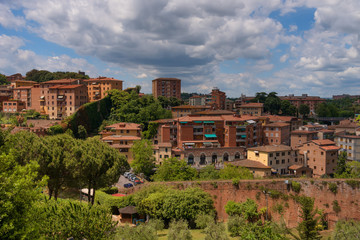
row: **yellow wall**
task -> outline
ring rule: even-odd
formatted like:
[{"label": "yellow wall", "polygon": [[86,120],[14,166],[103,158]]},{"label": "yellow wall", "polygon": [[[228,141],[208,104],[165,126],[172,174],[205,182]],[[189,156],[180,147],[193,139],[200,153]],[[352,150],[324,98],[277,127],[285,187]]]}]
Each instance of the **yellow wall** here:
[{"label": "yellow wall", "polygon": [[249,150],[247,152],[247,158],[250,160],[257,161],[267,166],[269,166],[269,161],[268,163],[269,157],[268,153],[260,152],[259,151],[259,156],[256,156],[255,151]]}]

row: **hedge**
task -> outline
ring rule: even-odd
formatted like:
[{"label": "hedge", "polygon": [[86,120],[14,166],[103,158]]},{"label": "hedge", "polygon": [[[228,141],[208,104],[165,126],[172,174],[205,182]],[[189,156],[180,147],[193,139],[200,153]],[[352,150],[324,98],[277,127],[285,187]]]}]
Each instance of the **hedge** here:
[{"label": "hedge", "polygon": [[132,196],[117,197],[107,194],[104,192],[97,190],[95,196],[95,200],[94,202],[100,205],[104,206],[110,210],[114,214],[118,214],[118,209],[121,208],[128,206],[135,205],[134,201]]}]

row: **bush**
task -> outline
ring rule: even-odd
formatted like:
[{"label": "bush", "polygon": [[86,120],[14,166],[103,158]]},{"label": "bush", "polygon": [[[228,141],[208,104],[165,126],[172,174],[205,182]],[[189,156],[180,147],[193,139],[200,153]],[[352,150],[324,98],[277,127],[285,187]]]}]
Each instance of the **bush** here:
[{"label": "bush", "polygon": [[282,204],[280,203],[276,203],[273,207],[273,211],[278,212],[276,213],[282,214],[284,210],[284,208]]},{"label": "bush", "polygon": [[205,239],[206,240],[227,240],[229,239],[226,233],[224,224],[220,223],[218,223],[210,222],[206,228],[205,227],[204,233],[206,234]]},{"label": "bush", "polygon": [[108,209],[112,211],[113,214],[118,214],[118,209],[121,208],[128,206],[135,205],[134,201],[133,200],[133,196],[118,197],[112,196],[101,191],[97,190],[95,196],[95,203],[103,206]]},{"label": "bush", "polygon": [[341,208],[337,200],[334,200],[333,203],[333,209],[336,214],[338,214],[341,210]]},{"label": "bush", "polygon": [[344,182],[353,188],[351,189],[355,189],[360,187],[360,181],[351,179],[352,180],[347,180]]},{"label": "bush", "polygon": [[232,184],[237,187],[239,186],[240,180],[239,178],[235,178],[233,179],[232,180]]},{"label": "bush", "polygon": [[292,189],[294,192],[299,193],[301,190],[301,184],[295,181],[292,181],[291,185]]},{"label": "bush", "polygon": [[215,221],[215,216],[211,214],[207,214],[201,213],[195,218],[196,227],[200,229],[205,229],[210,223],[214,223]]},{"label": "bush", "polygon": [[329,183],[329,187],[328,185],[329,190],[335,194],[337,193],[337,188],[338,188],[336,183]]},{"label": "bush", "polygon": [[158,238],[156,231],[156,229],[154,229],[152,225],[148,224],[142,224],[136,227],[131,227],[127,225],[123,227],[119,227],[117,232],[116,239],[119,240],[139,240],[143,239],[150,240],[157,240]]},{"label": "bush", "polygon": [[191,232],[190,231],[188,227],[188,223],[184,220],[179,220],[177,221],[173,220],[170,224],[170,225],[167,237],[168,237],[168,240],[191,240],[192,238]]},{"label": "bush", "polygon": [[233,202],[235,201],[229,201],[225,206],[225,210],[228,215],[232,216],[237,215],[242,217],[246,220],[250,222],[254,222],[258,220],[260,216],[260,215],[257,209],[258,206],[254,200],[248,198],[245,202],[239,203]]},{"label": "bush", "polygon": [[107,188],[102,188],[97,191],[101,191],[106,193],[109,194],[113,194],[118,193],[118,188],[116,187],[105,187]]}]

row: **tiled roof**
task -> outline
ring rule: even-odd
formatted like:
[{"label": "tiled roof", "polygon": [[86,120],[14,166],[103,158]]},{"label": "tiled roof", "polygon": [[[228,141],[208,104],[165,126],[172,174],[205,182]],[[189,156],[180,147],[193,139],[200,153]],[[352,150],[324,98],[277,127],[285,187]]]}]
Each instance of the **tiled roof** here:
[{"label": "tiled roof", "polygon": [[275,122],[267,124],[266,123],[265,127],[283,127],[290,126],[290,125],[289,123],[281,122]]},{"label": "tiled roof", "polygon": [[312,140],[312,142],[316,144],[321,146],[328,145],[335,145],[335,142],[328,139],[323,139],[325,140]]},{"label": "tiled roof", "polygon": [[263,107],[263,103],[246,103],[248,104],[243,104],[239,106],[240,108],[247,107]]},{"label": "tiled roof", "polygon": [[200,105],[180,105],[182,106],[177,106],[171,108],[173,109],[203,109],[210,108],[210,106]]},{"label": "tiled roof", "polygon": [[55,86],[49,87],[49,89],[74,89],[80,87],[84,87],[84,85],[57,85]]},{"label": "tiled roof", "polygon": [[308,168],[302,165],[293,165],[288,168],[291,170],[297,170],[303,168]]},{"label": "tiled roof", "polygon": [[175,78],[157,78],[151,81],[165,80],[174,81],[178,81],[181,79]]},{"label": "tiled roof", "polygon": [[75,82],[79,80],[79,81],[83,81],[80,79],[60,79],[56,80],[52,80],[40,83],[43,84],[57,84],[70,83]]},{"label": "tiled roof", "polygon": [[356,139],[360,139],[360,136],[352,135],[337,135],[337,137],[343,138]]},{"label": "tiled roof", "polygon": [[292,150],[290,146],[282,145],[266,145],[265,146],[261,146],[249,148],[247,149],[251,151],[268,152],[273,152],[284,151],[288,151]]},{"label": "tiled roof", "polygon": [[198,112],[194,114],[201,115],[233,115],[234,113],[234,112],[226,110],[205,110],[207,111]]},{"label": "tiled roof", "polygon": [[316,133],[316,131],[312,131],[300,130],[295,130],[290,133],[293,135],[297,134],[301,135],[305,135],[312,134]]},{"label": "tiled roof", "polygon": [[124,81],[112,78],[105,77],[102,77],[98,78],[92,78],[84,80],[84,82],[89,82],[104,81],[119,81],[123,82]]},{"label": "tiled roof", "polygon": [[336,151],[340,149],[340,147],[336,146],[321,146],[321,150],[322,149],[326,151],[329,151],[336,150]]},{"label": "tiled roof", "polygon": [[335,131],[336,130],[325,129],[321,129],[317,131],[319,132],[330,133],[334,133]]},{"label": "tiled roof", "polygon": [[242,167],[251,168],[267,169],[271,169],[271,167],[265,165],[257,161],[255,161],[246,159],[244,160],[240,160],[236,161],[226,162],[226,164],[229,164]]},{"label": "tiled roof", "polygon": [[120,123],[116,123],[105,127],[105,128],[109,128],[117,130],[140,130],[140,124],[133,123],[129,123],[121,122]]},{"label": "tiled roof", "polygon": [[132,141],[137,140],[141,140],[141,138],[136,136],[131,136],[115,135],[110,135],[112,136],[107,136],[101,139],[104,141],[107,140],[134,140]]},{"label": "tiled roof", "polygon": [[30,89],[34,86],[22,86],[20,87],[14,88],[14,90],[22,90],[25,89],[23,90]]}]

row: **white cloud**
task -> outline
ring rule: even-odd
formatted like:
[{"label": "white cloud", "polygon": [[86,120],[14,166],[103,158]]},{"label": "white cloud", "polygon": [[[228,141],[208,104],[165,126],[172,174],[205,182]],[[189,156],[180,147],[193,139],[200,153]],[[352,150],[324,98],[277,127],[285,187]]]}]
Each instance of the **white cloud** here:
[{"label": "white cloud", "polygon": [[138,75],[135,77],[140,79],[144,78],[147,78],[148,77],[147,74],[143,73]]},{"label": "white cloud", "polygon": [[16,29],[25,26],[25,21],[23,17],[19,17],[15,16],[11,10],[10,6],[0,3],[0,25],[1,25],[7,28],[14,28]]}]

